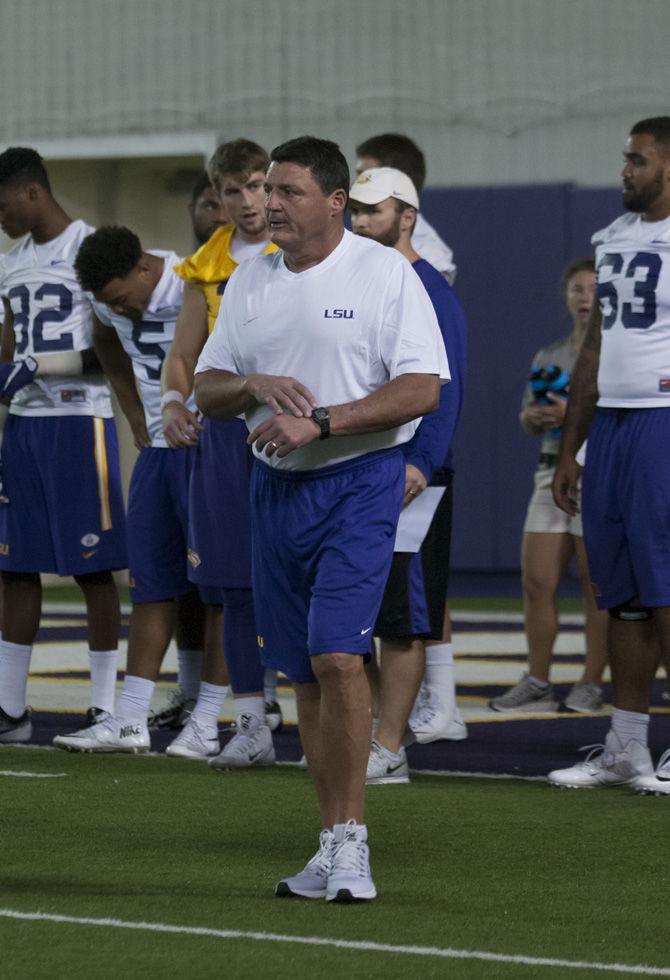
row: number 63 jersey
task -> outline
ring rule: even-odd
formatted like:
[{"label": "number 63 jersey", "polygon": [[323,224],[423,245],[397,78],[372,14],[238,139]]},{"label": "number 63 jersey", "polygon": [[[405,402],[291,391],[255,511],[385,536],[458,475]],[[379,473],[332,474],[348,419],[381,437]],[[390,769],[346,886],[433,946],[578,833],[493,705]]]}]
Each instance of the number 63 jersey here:
[{"label": "number 63 jersey", "polygon": [[637,214],[625,214],[593,236],[592,243],[596,246],[597,290],[602,317],[601,351],[598,377],[599,405],[605,407],[649,408],[670,406],[670,218],[657,222],[645,222]]},{"label": "number 63 jersey", "polygon": [[[36,244],[30,235],[23,239],[4,257],[0,293],[8,302],[13,312],[15,343],[15,357],[18,361],[30,355],[83,350],[92,347],[92,309],[76,278],[73,263],[81,242],[95,229],[76,219],[57,237],[43,244]],[[88,376],[61,376],[39,379],[19,391],[13,398],[10,410],[12,414],[28,416],[76,415],[108,418],[113,416],[109,388],[100,374]]]}]

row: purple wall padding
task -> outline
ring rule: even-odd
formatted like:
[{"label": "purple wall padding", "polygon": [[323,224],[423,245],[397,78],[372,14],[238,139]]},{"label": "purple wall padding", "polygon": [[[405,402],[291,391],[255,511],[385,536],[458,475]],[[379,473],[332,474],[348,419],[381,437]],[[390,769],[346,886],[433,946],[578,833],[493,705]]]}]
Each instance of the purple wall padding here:
[{"label": "purple wall padding", "polygon": [[467,313],[469,332],[469,362],[465,404],[455,444],[455,503],[451,566],[457,570],[499,571],[518,568],[521,532],[540,441],[524,434],[518,423],[519,406],[532,356],[538,348],[570,330],[559,286],[562,269],[572,259],[591,255],[590,234],[611,222],[621,210],[620,192],[613,189],[580,189],[568,184],[426,190],[422,197],[423,213],[453,250],[458,269],[455,287]]}]

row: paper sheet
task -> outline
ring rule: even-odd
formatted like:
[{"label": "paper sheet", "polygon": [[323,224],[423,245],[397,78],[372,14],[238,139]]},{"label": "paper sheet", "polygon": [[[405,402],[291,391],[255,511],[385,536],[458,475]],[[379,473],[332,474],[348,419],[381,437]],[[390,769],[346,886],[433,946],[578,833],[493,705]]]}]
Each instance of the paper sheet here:
[{"label": "paper sheet", "polygon": [[445,487],[427,487],[420,495],[402,510],[397,529],[394,551],[414,553],[418,552],[425,538],[437,507],[445,491]]}]

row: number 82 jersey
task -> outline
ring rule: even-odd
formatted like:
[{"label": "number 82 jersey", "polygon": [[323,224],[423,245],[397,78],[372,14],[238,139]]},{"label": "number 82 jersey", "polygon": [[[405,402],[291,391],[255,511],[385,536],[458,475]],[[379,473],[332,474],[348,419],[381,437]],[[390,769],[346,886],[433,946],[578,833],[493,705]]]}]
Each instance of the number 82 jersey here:
[{"label": "number 82 jersey", "polygon": [[596,246],[597,290],[602,318],[601,352],[598,377],[599,405],[605,407],[649,408],[670,406],[670,218],[657,222],[644,222],[637,214],[625,214],[593,236],[592,243]]},{"label": "number 82 jersey", "polygon": [[[81,351],[92,347],[92,309],[76,278],[73,263],[82,240],[95,229],[76,219],[59,236],[43,244],[36,244],[30,235],[23,239],[4,257],[0,293],[9,304],[13,313],[16,359],[20,360],[28,356],[70,351]],[[103,375],[88,376],[61,376],[37,380],[19,391],[13,398],[10,410],[13,414],[33,416],[70,415],[112,417],[110,392]]]}]

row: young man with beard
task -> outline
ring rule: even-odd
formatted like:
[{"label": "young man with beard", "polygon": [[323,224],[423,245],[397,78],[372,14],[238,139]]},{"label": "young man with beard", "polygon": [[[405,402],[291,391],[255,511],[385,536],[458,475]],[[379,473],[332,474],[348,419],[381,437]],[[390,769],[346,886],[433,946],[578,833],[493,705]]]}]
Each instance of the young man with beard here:
[{"label": "young man with beard", "polygon": [[[405,463],[405,494],[403,505],[410,508],[428,486],[444,488],[419,553],[396,552],[374,632],[381,640],[381,661],[378,726],[373,739],[367,773],[367,783],[405,783],[409,779],[406,755],[402,742],[424,672],[427,646],[442,648],[450,639],[444,635],[452,512],[452,476],[451,444],[462,405],[466,354],[466,329],[464,313],[453,291],[436,269],[418,255],[411,243],[419,206],[417,190],[408,176],[392,167],[364,170],[353,183],[349,193],[353,232],[400,251],[410,262],[423,283],[433,304],[449,359],[451,382],[442,388],[439,407],[423,419],[411,440],[402,446]],[[442,685],[438,704],[436,696],[418,711],[443,716],[437,736],[456,740],[467,737],[466,727],[456,705],[452,668],[450,685]],[[420,719],[414,722],[418,739],[422,741],[424,722]]]},{"label": "young man with beard", "polygon": [[[209,763],[221,770],[273,763],[275,758],[270,726],[281,722],[279,706],[274,702],[266,712],[265,673],[258,652],[251,580],[251,541],[249,507],[249,479],[252,457],[246,442],[246,429],[241,419],[204,419],[202,424],[185,402],[192,392],[194,370],[200,353],[215,322],[227,283],[238,265],[259,254],[276,250],[269,242],[263,203],[263,184],[269,159],[264,149],[246,138],[220,145],[209,164],[209,174],[231,221],[215,231],[206,244],[175,268],[185,282],[184,301],[172,347],[163,368],[163,425],[168,446],[197,448],[191,482],[189,524],[189,577],[201,588],[223,590],[224,649],[237,711],[236,734]],[[193,717],[173,744],[174,750],[192,751],[207,741],[207,734]]]},{"label": "young man with beard", "polygon": [[448,379],[448,365],[435,314],[426,293],[407,260],[397,252],[353,235],[343,227],[350,178],[346,161],[335,143],[306,135],[275,148],[265,182],[265,211],[273,242],[283,250],[242,265],[229,282],[215,328],[198,360],[195,395],[203,413],[229,419],[244,411],[256,460],[252,475],[253,573],[258,631],[265,665],[282,670],[295,684],[301,740],[318,796],[321,820],[320,848],[301,873],[279,881],[275,894],[340,901],[372,900],[377,893],[370,870],[364,810],[364,787],[371,732],[370,693],[363,666],[391,561],[394,537],[405,486],[405,468],[399,446],[412,437],[419,416],[436,408],[441,379]]},{"label": "young man with beard", "polygon": [[670,115],[642,120],[632,127],[624,152],[623,203],[628,212],[592,237],[596,248],[597,298],[572,378],[553,487],[556,504],[570,514],[576,514],[580,469],[575,456],[589,434],[582,485],[582,508],[585,544],[599,608],[609,610],[609,651],[614,692],[612,722],[603,747],[594,748],[582,763],[548,774],[550,783],[575,789],[627,784],[640,791],[670,795],[670,751],[663,754],[655,773],[648,747],[649,704],[660,651],[667,657],[670,650],[670,457],[667,450],[670,439]]}]

